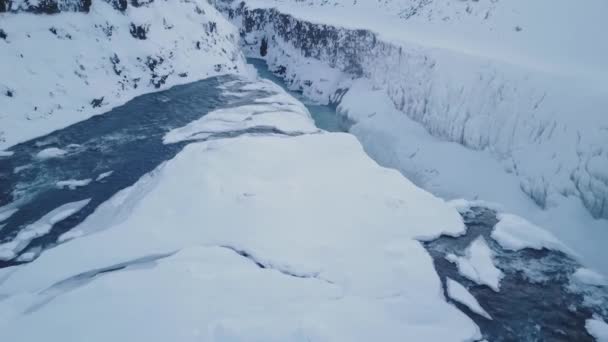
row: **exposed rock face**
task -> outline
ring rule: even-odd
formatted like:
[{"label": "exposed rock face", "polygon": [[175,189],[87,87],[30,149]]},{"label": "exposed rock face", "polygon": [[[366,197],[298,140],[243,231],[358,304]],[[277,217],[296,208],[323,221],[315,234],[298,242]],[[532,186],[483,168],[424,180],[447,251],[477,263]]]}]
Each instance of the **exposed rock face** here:
[{"label": "exposed rock face", "polygon": [[[348,79],[364,77],[370,79],[376,87],[385,89],[396,107],[411,118],[424,125],[430,133],[443,139],[459,143],[473,149],[487,150],[504,163],[506,171],[516,174],[521,181],[520,188],[542,207],[552,206],[557,196],[578,196],[595,218],[608,218],[608,134],[604,127],[608,127],[608,121],[603,113],[608,105],[608,98],[599,89],[575,89],[567,79],[492,60],[485,60],[451,52],[383,40],[372,31],[348,29],[305,21],[271,8],[248,8],[246,2],[216,1],[216,5],[241,29],[242,44],[247,54],[264,57],[274,70],[281,70],[288,83],[325,101],[335,97],[335,91],[348,86]],[[312,61],[319,62],[341,73],[341,80],[328,80],[327,76],[305,74],[297,68]]]}]

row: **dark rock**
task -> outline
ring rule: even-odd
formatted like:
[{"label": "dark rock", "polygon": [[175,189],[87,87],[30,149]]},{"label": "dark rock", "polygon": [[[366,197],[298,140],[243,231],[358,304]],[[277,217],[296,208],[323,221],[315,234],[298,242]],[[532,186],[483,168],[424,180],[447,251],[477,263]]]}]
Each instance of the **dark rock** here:
[{"label": "dark rock", "polygon": [[100,97],[102,98],[93,99],[91,102],[91,106],[94,108],[100,107],[101,106],[104,99],[104,97]]},{"label": "dark rock", "polygon": [[6,32],[4,30],[0,29],[0,39],[6,40],[7,36]]},{"label": "dark rock", "polygon": [[267,55],[268,47],[268,41],[266,37],[264,37],[261,42],[260,47],[260,54],[261,56],[265,56]]},{"label": "dark rock", "polygon": [[149,25],[136,25],[132,23],[131,22],[130,28],[130,32],[133,37],[137,39],[143,40],[147,39],[147,34],[149,30]]}]

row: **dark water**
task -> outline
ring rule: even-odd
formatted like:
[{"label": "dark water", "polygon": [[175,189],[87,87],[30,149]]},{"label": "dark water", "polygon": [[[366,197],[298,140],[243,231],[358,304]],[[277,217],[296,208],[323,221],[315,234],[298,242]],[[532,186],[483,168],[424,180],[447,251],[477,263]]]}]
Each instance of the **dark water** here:
[{"label": "dark water", "polygon": [[[222,95],[219,86],[235,79],[227,76],[212,78],[185,85],[177,86],[165,91],[140,96],[103,115],[97,116],[43,136],[14,146],[8,150],[15,153],[10,157],[0,157],[0,207],[8,205],[19,207],[18,211],[5,221],[0,223],[0,241],[5,242],[12,239],[18,232],[47,213],[63,204],[90,198],[90,202],[78,212],[55,224],[50,232],[33,240],[23,251],[48,247],[56,243],[58,237],[84,220],[100,204],[119,191],[133,184],[143,175],[153,170],[161,163],[174,157],[187,142],[165,145],[162,141],[163,136],[171,129],[183,126],[192,121],[219,107],[235,106],[253,101],[257,97],[266,95],[260,92],[251,92],[248,96],[239,98]],[[57,188],[56,182],[71,179],[93,179],[88,185],[71,190]],[[67,154],[59,158],[41,160],[35,157],[38,152],[49,147],[65,149]],[[94,180],[101,174],[110,171],[114,173],[99,182]],[[19,262],[0,260],[0,268],[12,265]]]},{"label": "dark water", "polygon": [[[493,319],[489,320],[473,312],[460,303],[452,301],[457,307],[475,321],[482,331],[484,337],[490,341],[594,341],[586,330],[584,322],[595,314],[608,318],[608,289],[604,288],[589,286],[579,291],[571,290],[569,278],[580,266],[577,262],[563,253],[554,251],[525,249],[516,252],[505,250],[489,236],[497,221],[496,212],[485,208],[474,208],[463,215],[467,228],[467,234],[457,238],[444,236],[424,244],[434,260],[435,267],[445,288],[446,276],[466,287]],[[464,255],[466,248],[481,234],[494,252],[496,266],[503,271],[505,277],[501,280],[499,293],[495,292],[487,286],[479,285],[460,275],[456,265],[444,259],[448,253]],[[598,301],[594,304],[585,301],[584,294]]]},{"label": "dark water", "polygon": [[324,130],[331,132],[347,132],[352,125],[352,122],[342,115],[336,114],[336,108],[337,104],[332,104],[324,105],[315,103],[303,96],[301,92],[289,90],[282,79],[269,70],[267,63],[263,59],[253,58],[248,58],[247,61],[256,68],[260,77],[267,79],[279,85],[285,90],[304,104],[311,114],[316,126]]}]

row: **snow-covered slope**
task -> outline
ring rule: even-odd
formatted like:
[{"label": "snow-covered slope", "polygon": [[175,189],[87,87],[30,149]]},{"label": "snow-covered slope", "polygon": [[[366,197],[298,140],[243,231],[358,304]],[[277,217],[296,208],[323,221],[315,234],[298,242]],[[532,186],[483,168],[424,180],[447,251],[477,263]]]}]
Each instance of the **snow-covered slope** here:
[{"label": "snow-covered slope", "polygon": [[[30,264],[0,270],[0,336],[7,341],[34,341],[45,339],[60,341],[355,341],[383,340],[467,341],[481,338],[478,327],[443,297],[441,285],[431,258],[417,238],[463,234],[465,227],[457,211],[440,199],[418,188],[394,170],[381,168],[369,158],[352,134],[319,132],[303,105],[271,83],[238,81],[226,85],[225,93],[244,98],[264,92],[265,96],[253,98],[251,102],[219,110],[166,135],[165,143],[216,137],[212,140],[192,143],[175,157],[102,205],[77,228],[76,238],[47,251]],[[245,134],[244,128],[265,128],[267,133]]]},{"label": "snow-covered slope", "polygon": [[[608,89],[602,81],[608,73],[608,48],[601,36],[608,28],[598,13],[605,13],[608,5],[601,1],[590,1],[582,5],[565,1],[541,1],[531,5],[525,1],[283,1],[264,1],[250,0],[244,2],[220,1],[218,5],[242,28],[244,45],[252,56],[263,54],[272,67],[282,73],[293,86],[322,101],[326,101],[338,91],[350,87],[353,78],[368,78],[374,88],[384,89],[396,107],[411,118],[423,124],[432,135],[476,149],[490,151],[503,165],[506,171],[518,175],[520,188],[542,207],[550,207],[562,197],[577,196],[594,217],[608,217],[608,99]],[[551,20],[546,19],[551,10]]]},{"label": "snow-covered slope", "polygon": [[[243,67],[243,59],[236,43],[236,31],[206,0],[185,1],[92,1],[59,1],[1,1],[0,6],[13,12],[0,13],[0,50],[2,54],[0,69],[0,150],[12,145],[107,111],[112,107],[125,102],[137,95],[219,74],[236,72]],[[63,11],[52,15],[27,13],[52,13]]]}]

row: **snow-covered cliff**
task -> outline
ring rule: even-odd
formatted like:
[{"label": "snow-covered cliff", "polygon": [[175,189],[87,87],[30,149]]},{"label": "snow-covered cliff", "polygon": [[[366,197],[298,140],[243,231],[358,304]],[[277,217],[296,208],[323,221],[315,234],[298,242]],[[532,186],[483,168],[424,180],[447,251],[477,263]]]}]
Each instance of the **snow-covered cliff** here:
[{"label": "snow-covered cliff", "polygon": [[19,1],[1,0],[0,15],[0,50],[3,54],[0,69],[0,150],[7,147],[104,112],[141,94],[223,73],[234,73],[243,68],[243,60],[236,41],[235,29],[207,1],[123,0],[92,1],[82,0],[59,0]]},{"label": "snow-covered cliff", "polygon": [[[561,25],[534,20],[535,13],[539,19],[543,7],[537,4],[529,7],[524,2],[468,1],[315,1],[250,1],[243,2],[221,1],[216,4],[241,28],[244,46],[248,54],[262,57],[295,88],[300,88],[308,95],[325,102],[349,89],[353,79],[366,78],[376,88],[384,90],[399,110],[424,126],[432,134],[443,139],[460,143],[473,149],[490,151],[504,166],[505,171],[517,175],[520,188],[542,208],[550,207],[562,197],[577,196],[595,218],[608,218],[608,90],[599,83],[608,72],[607,62],[600,57],[608,55],[608,48],[594,38],[605,24],[593,17],[607,4],[593,1],[584,11],[563,2],[550,3],[557,18],[569,18],[573,24]],[[568,63],[567,58],[576,58],[580,63]],[[556,30],[554,34],[547,33],[551,28]]]}]

